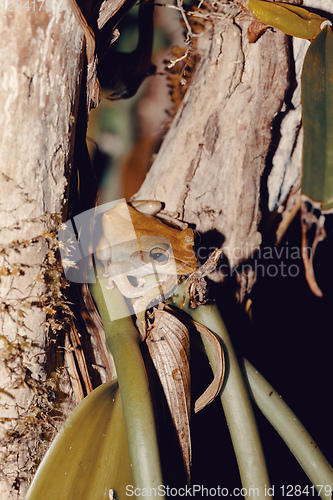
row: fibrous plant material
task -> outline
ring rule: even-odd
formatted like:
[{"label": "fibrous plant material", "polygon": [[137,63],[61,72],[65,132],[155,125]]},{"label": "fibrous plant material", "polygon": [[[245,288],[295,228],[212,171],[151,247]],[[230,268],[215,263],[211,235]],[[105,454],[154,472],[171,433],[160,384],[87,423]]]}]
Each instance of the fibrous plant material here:
[{"label": "fibrous plant material", "polygon": [[[182,453],[188,480],[190,480],[191,452],[190,419],[192,407],[191,400],[190,357],[190,341],[188,329],[181,320],[181,316],[176,316],[174,311],[169,307],[160,304],[158,308],[154,308],[153,313],[154,322],[150,329],[146,339],[149,352],[164,391],[173,423],[175,427]],[[193,321],[194,328],[204,337],[211,347],[215,362],[216,369],[213,381],[194,404],[194,412],[198,412],[214,400],[220,392],[224,378],[225,368],[223,349],[216,335],[200,323]]]}]

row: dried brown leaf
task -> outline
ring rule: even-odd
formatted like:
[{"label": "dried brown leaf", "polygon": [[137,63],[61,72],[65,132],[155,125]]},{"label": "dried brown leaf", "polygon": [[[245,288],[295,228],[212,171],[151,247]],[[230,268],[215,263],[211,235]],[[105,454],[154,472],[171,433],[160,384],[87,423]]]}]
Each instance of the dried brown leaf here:
[{"label": "dried brown leaf", "polygon": [[210,345],[212,349],[215,360],[216,367],[215,369],[214,378],[212,382],[201,396],[197,400],[195,404],[194,411],[197,412],[213,401],[220,391],[223,383],[225,372],[225,360],[223,351],[222,346],[217,336],[210,330],[201,324],[197,322],[193,321],[194,326],[198,331],[201,334],[206,338]]},{"label": "dried brown leaf", "polygon": [[191,388],[189,363],[190,347],[189,334],[187,329],[182,322],[178,320],[175,316],[164,310],[155,308],[154,311],[155,319],[154,324],[148,335],[146,340],[149,352],[162,385],[170,411],[173,422],[175,426],[182,452],[185,466],[188,477],[190,477],[191,451],[190,428],[189,424],[191,404]]},{"label": "dried brown leaf", "polygon": [[[191,387],[189,362],[190,354],[190,346],[189,333],[186,327],[175,315],[171,313],[172,309],[167,306],[160,304],[158,308],[154,308],[154,323],[146,338],[148,349],[163,388],[181,448],[188,477],[190,479],[191,451],[190,426],[191,398]],[[198,412],[211,402],[220,392],[223,382],[225,371],[225,362],[222,346],[217,336],[207,328],[199,323],[192,320],[197,331],[205,337],[211,346],[215,360],[216,367],[213,381],[195,403],[194,411]],[[213,258],[217,259],[221,252],[216,252]],[[211,262],[210,267],[214,266]]]}]

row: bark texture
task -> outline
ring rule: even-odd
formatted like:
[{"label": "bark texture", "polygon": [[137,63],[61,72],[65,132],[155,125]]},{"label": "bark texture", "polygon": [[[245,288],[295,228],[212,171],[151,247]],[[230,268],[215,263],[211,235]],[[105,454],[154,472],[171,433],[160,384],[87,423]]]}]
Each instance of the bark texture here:
[{"label": "bark texture", "polygon": [[193,81],[148,176],[136,198],[147,199],[158,199],[165,202],[168,210],[179,213],[183,220],[195,224],[197,230],[203,233],[213,230],[219,231],[224,240],[224,250],[231,268],[249,256],[261,244],[261,236],[258,230],[260,218],[260,197],[262,193],[261,181],[271,144],[272,136],[270,125],[281,109],[288,83],[289,63],[286,37],[281,33],[266,32],[256,43],[249,43],[247,35],[248,21],[239,22],[239,26],[230,20],[217,20],[198,40],[198,48],[201,58]]},{"label": "bark texture", "polygon": [[[45,4],[40,9],[37,2],[36,11],[4,11],[0,17],[0,79],[1,89],[0,112],[0,214],[0,337],[1,349],[0,382],[1,456],[0,497],[8,499],[23,498],[29,481],[60,420],[69,412],[75,401],[63,359],[50,359],[50,349],[56,342],[56,335],[63,336],[66,329],[66,314],[71,315],[63,295],[61,269],[56,259],[57,239],[57,228],[66,199],[68,176],[71,169],[78,100],[83,62],[82,54],[83,40],[82,34],[65,0],[53,1],[52,10],[47,11]],[[60,308],[63,312],[62,319],[56,315]]]},{"label": "bark texture", "polygon": [[[245,261],[259,248],[262,241],[262,230],[259,226],[263,215],[270,217],[275,214],[276,223],[297,207],[301,178],[302,133],[301,128],[300,78],[303,61],[309,42],[305,40],[295,40],[292,45],[291,39],[279,31],[268,30],[254,43],[249,42],[248,32],[253,27],[249,16],[242,14],[231,20],[211,16],[212,24],[197,40],[197,50],[202,57],[188,91],[147,177],[134,199],[156,199],[165,202],[167,210],[179,213],[182,219],[192,224],[202,233],[213,231],[219,233],[209,241],[218,247],[223,240],[223,249],[231,269]],[[239,274],[241,299],[250,290],[255,278],[254,273],[248,272]],[[327,0],[322,0],[320,5],[315,0],[311,5],[327,9]],[[217,280],[224,278],[220,275]]]},{"label": "bark texture", "polygon": [[[1,38],[0,43],[0,212],[0,411],[1,435],[0,496],[9,500],[23,498],[30,479],[61,419],[65,418],[75,404],[75,371],[70,371],[72,345],[67,335],[72,319],[72,310],[65,298],[60,264],[57,259],[57,228],[66,204],[68,180],[72,166],[78,102],[83,63],[83,34],[65,0],[55,0],[50,11],[43,7],[35,12],[4,11],[0,17]],[[213,244],[220,245],[221,241],[231,269],[246,259],[261,245],[262,235],[258,228],[263,212],[286,212],[295,204],[301,176],[300,92],[299,77],[307,43],[295,41],[292,55],[288,39],[280,32],[266,31],[256,43],[249,43],[248,36],[249,18],[239,16],[234,20],[213,14],[196,44],[200,59],[190,87],[152,167],[135,199],[156,199],[165,202],[167,210],[179,213],[181,218],[194,225],[203,234],[214,231]],[[254,277],[248,275],[240,287],[241,296],[250,290]],[[313,0],[313,6],[329,9],[329,0]],[[53,347],[61,336],[64,348],[63,354]]]}]

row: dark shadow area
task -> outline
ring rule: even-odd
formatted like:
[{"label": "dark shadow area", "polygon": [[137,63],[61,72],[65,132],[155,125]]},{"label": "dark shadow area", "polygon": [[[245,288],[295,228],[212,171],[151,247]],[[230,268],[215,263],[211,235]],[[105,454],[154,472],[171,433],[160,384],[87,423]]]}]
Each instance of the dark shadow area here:
[{"label": "dark shadow area", "polygon": [[[327,239],[318,246],[314,259],[315,274],[325,296],[321,300],[313,295],[306,282],[301,254],[301,236],[300,219],[297,215],[279,248],[264,245],[253,262],[257,267],[257,280],[252,293],[251,319],[236,302],[231,292],[232,280],[224,284],[211,284],[211,290],[217,301],[238,356],[245,356],[272,385],[298,417],[330,463],[333,463],[331,412],[332,358],[332,308],[333,294],[331,285],[333,277],[332,257],[333,251],[332,219],[327,219],[326,228],[330,233]],[[192,422],[193,454],[193,483],[212,487],[218,485],[230,488],[239,487],[238,473],[227,427],[218,400],[194,417]],[[255,413],[266,458],[271,482],[275,489],[275,498],[281,498],[286,495],[288,485],[290,491],[297,485],[310,488],[311,483],[286,445],[260,411],[255,407]],[[209,375],[198,363],[198,369],[204,386],[209,379]],[[207,438],[200,440],[200,432]],[[211,455],[215,457],[212,464],[210,460]]]}]

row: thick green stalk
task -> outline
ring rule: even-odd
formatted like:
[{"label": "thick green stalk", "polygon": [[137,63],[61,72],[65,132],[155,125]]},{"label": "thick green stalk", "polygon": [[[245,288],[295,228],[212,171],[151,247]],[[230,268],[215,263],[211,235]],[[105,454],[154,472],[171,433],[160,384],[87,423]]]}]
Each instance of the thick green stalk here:
[{"label": "thick green stalk", "polygon": [[252,394],[254,400],[262,412],[277,431],[294,455],[317,490],[323,500],[328,500],[332,498],[333,482],[333,473],[332,469],[309,434],[295,415],[281,398],[280,396],[258,371],[245,359],[244,364]]},{"label": "thick green stalk", "polygon": [[[246,386],[230,338],[216,306],[203,305],[191,310],[186,301],[184,309],[191,317],[217,334],[223,342],[227,361],[226,381],[221,395],[221,399],[237,460],[243,488],[247,491],[245,498],[249,500],[271,498],[267,492],[270,485],[261,443]],[[185,287],[179,286],[177,294],[173,296],[173,303],[179,307],[183,293]],[[203,340],[213,372],[215,368],[214,357],[208,343]]]},{"label": "thick green stalk", "polygon": [[[117,288],[106,290],[106,279],[100,279],[92,288],[93,295],[102,318],[106,336],[106,343],[111,352],[114,359],[121,396],[125,420],[126,430],[135,488],[137,488],[137,496],[144,496],[148,498],[161,497],[158,493],[158,487],[163,485],[153,410],[146,373],[139,345],[139,334],[133,323],[126,303],[124,298]],[[112,318],[120,318],[113,321]]]}]

